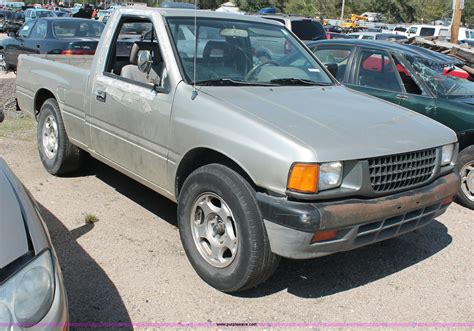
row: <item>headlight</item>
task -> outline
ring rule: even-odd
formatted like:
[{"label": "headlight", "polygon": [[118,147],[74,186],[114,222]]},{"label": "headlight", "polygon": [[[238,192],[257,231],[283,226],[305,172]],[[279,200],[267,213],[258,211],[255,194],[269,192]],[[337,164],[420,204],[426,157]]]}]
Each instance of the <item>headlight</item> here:
[{"label": "headlight", "polygon": [[342,179],[342,173],[343,167],[341,162],[329,162],[320,164],[319,179],[319,190],[325,190],[338,187],[341,185]]},{"label": "headlight", "polygon": [[53,265],[50,251],[46,251],[32,261],[0,287],[0,321],[6,320],[13,324],[24,324],[30,326],[40,322],[49,310],[53,300],[54,294],[55,282]]},{"label": "headlight", "polygon": [[444,145],[442,148],[441,165],[444,166],[448,165],[452,162],[454,151],[454,144],[450,144],[448,145]]},{"label": "headlight", "polygon": [[287,188],[292,191],[303,193],[315,193],[318,191],[335,188],[341,185],[342,179],[342,171],[343,167],[341,162],[329,162],[320,164],[314,163],[295,163],[293,164],[289,174]]}]

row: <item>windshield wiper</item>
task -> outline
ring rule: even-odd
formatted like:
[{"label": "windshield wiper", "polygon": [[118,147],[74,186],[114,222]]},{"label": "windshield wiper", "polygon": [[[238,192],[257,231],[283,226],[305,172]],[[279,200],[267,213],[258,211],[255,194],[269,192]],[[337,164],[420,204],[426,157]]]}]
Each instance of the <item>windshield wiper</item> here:
[{"label": "windshield wiper", "polygon": [[219,79],[213,79],[197,81],[195,83],[196,85],[205,86],[275,86],[275,84],[262,83],[256,82],[250,82],[235,80],[227,78],[221,78]]},{"label": "windshield wiper", "polygon": [[282,85],[300,85],[319,86],[331,86],[332,84],[333,83],[319,82],[318,82],[310,80],[297,78],[282,78],[278,79],[274,79],[270,81],[272,83]]}]

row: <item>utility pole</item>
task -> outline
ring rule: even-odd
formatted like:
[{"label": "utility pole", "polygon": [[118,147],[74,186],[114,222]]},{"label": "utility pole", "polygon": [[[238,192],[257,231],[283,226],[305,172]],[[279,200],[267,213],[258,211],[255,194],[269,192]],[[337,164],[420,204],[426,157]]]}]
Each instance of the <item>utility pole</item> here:
[{"label": "utility pole", "polygon": [[342,0],[342,4],[341,15],[341,20],[344,19],[345,2],[345,1],[346,0]]},{"label": "utility pole", "polygon": [[461,21],[461,14],[463,7],[464,1],[460,0],[453,0],[453,15],[451,27],[451,43],[457,44],[458,40],[460,23]]}]

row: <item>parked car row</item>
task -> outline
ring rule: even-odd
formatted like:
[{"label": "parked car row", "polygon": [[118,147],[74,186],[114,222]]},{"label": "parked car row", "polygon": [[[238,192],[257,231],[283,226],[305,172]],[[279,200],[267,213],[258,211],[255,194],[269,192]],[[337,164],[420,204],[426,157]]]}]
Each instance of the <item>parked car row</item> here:
[{"label": "parked car row", "polygon": [[25,20],[24,14],[23,13],[19,13],[7,10],[0,10],[0,32],[6,33],[10,32],[14,32],[18,30],[23,24]]},{"label": "parked car row", "polygon": [[18,56],[21,54],[52,54],[75,55],[93,55],[104,27],[103,23],[92,20],[81,19],[43,18],[26,22],[17,33],[11,33],[9,37],[0,41],[0,66],[5,70],[16,68]]}]

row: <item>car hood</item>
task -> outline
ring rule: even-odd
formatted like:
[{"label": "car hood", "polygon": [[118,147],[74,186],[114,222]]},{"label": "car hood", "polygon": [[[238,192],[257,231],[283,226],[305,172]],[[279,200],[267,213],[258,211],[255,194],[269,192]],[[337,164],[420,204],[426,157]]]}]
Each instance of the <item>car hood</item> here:
[{"label": "car hood", "polygon": [[5,267],[20,257],[29,252],[26,229],[20,205],[18,201],[16,193],[13,188],[12,184],[4,171],[0,168],[0,245],[0,269]]},{"label": "car hood", "polygon": [[208,86],[200,88],[200,90],[224,102],[237,111],[246,112],[285,134],[305,144],[315,152],[318,161],[349,160],[401,153],[435,147],[457,141],[455,133],[450,129],[439,123],[412,111],[364,94],[350,90],[341,86],[319,87],[286,86],[270,87],[216,87]]}]

